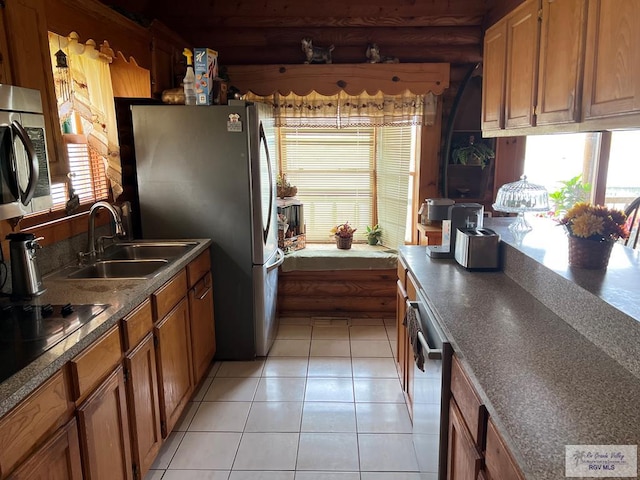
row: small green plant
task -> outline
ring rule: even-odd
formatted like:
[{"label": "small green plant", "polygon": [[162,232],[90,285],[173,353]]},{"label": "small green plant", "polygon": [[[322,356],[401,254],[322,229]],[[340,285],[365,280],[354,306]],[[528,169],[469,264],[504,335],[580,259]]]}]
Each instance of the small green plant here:
[{"label": "small green plant", "polygon": [[580,174],[566,181],[558,182],[562,185],[558,190],[549,194],[549,199],[554,203],[554,216],[558,217],[563,215],[577,203],[590,201],[589,200],[591,189],[591,184],[587,183],[582,183],[582,175]]},{"label": "small green plant", "polygon": [[474,136],[470,136],[469,141],[467,145],[457,145],[452,151],[452,163],[464,165],[479,165],[484,169],[495,156],[494,150],[484,142],[476,142]]},{"label": "small green plant", "polygon": [[367,225],[365,235],[367,236],[367,240],[369,245],[377,245],[382,235],[382,228],[377,224],[372,227]]}]

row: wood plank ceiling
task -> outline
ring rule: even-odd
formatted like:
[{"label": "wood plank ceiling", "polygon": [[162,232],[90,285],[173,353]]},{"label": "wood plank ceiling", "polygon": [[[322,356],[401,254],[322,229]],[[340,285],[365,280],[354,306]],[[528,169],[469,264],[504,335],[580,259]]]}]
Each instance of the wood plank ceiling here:
[{"label": "wood plank ceiling", "polygon": [[233,1],[207,0],[103,0],[103,2],[140,23],[147,24],[157,19],[196,46],[209,47],[218,51],[221,64],[233,65],[262,64],[301,64],[305,59],[301,47],[301,38],[310,37],[317,46],[334,45],[333,63],[359,63],[367,61],[366,52],[368,43],[377,43],[383,56],[398,58],[400,62],[448,62],[454,64],[476,63],[481,60],[482,36],[484,28],[523,1],[521,0],[328,0],[320,1],[298,0],[243,0]]}]

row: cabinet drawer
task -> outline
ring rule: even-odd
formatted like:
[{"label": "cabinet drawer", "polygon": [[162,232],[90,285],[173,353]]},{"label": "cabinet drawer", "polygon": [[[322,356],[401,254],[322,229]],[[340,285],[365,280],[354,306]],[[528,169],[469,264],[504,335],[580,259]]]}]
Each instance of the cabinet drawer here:
[{"label": "cabinet drawer", "polygon": [[66,369],[62,369],[56,373],[15,408],[0,420],[0,478],[4,478],[16,466],[45,438],[68,421],[71,417],[75,407],[70,394]]},{"label": "cabinet drawer", "polygon": [[187,265],[188,283],[189,288],[193,287],[211,268],[210,254],[210,250],[208,248],[202,253],[194,260]]},{"label": "cabinet drawer", "polygon": [[100,382],[110,373],[112,372],[121,359],[122,355],[122,350],[119,327],[120,326],[116,325],[90,346],[77,356],[70,362],[71,368],[74,398],[76,401],[84,397],[97,387]]},{"label": "cabinet drawer", "polygon": [[485,468],[488,475],[492,480],[524,480],[524,478],[501,437],[491,419],[489,419],[487,431],[487,435],[485,457]]},{"label": "cabinet drawer", "polygon": [[406,288],[407,274],[407,267],[406,265],[400,257],[398,257],[397,273],[398,279],[401,282],[402,286]]},{"label": "cabinet drawer", "polygon": [[146,335],[153,328],[153,319],[150,299],[147,299],[128,315],[122,319],[123,336],[124,344],[124,349],[128,351],[135,347]]},{"label": "cabinet drawer", "polygon": [[173,308],[187,293],[187,274],[185,269],[182,270],[160,288],[152,295],[155,315],[154,320],[157,321],[161,319],[169,313]]},{"label": "cabinet drawer", "polygon": [[451,381],[451,392],[455,400],[465,422],[477,446],[483,447],[485,438],[487,413],[486,415],[486,409],[460,364],[458,359],[454,355],[452,364]]}]

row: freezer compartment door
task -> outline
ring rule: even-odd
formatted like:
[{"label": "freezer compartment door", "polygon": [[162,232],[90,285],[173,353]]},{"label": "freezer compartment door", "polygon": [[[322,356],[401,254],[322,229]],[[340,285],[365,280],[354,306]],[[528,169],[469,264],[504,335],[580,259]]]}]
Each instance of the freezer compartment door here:
[{"label": "freezer compartment door", "polygon": [[266,356],[274,341],[277,334],[279,324],[276,315],[276,310],[278,279],[278,268],[283,262],[285,257],[283,251],[278,248],[267,264],[263,265],[254,265],[253,269],[254,291],[254,302],[255,306],[254,315],[256,338],[256,356]]}]

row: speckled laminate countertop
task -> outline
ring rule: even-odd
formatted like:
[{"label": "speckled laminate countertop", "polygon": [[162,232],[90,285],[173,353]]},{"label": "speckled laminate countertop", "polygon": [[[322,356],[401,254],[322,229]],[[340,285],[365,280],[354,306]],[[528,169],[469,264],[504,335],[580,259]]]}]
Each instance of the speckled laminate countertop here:
[{"label": "speckled laminate countertop", "polygon": [[405,246],[400,252],[426,295],[453,347],[473,381],[489,412],[527,478],[533,480],[556,480],[565,478],[565,445],[630,445],[640,444],[640,380],[600,348],[590,341],[504,272],[479,272],[467,271],[453,260],[438,260],[427,257],[424,246]]},{"label": "speckled laminate countertop", "polygon": [[191,241],[197,241],[198,245],[181,257],[173,262],[157,276],[149,280],[86,280],[53,279],[45,276],[43,281],[47,291],[31,303],[110,304],[109,308],[39,357],[26,367],[0,384],[0,417],[6,413],[71,359],[94,341],[127,314],[207,248],[212,242],[208,239],[187,239]]}]

